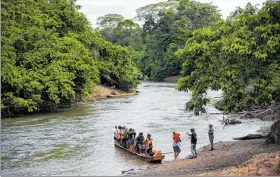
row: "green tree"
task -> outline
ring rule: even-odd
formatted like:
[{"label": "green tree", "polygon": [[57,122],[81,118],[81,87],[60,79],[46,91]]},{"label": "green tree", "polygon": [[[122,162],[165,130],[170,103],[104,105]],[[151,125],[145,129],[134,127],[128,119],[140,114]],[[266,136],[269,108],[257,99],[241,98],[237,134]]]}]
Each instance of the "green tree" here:
[{"label": "green tree", "polygon": [[139,73],[131,58],[130,51],[126,48],[106,42],[99,33],[93,30],[89,22],[82,13],[78,12],[79,7],[74,0],[40,0],[36,1],[30,0],[1,1],[2,11],[1,9],[2,21],[1,30],[2,34],[1,73],[1,110],[4,116],[10,116],[12,114],[55,109],[70,105],[74,102],[91,93],[96,82],[107,83],[107,75],[114,81],[109,84],[125,90],[136,87],[139,82]]},{"label": "green tree", "polygon": [[266,106],[280,102],[279,96],[280,58],[279,51],[280,43],[279,18],[280,5],[279,1],[267,1],[260,10],[253,6],[249,3],[244,9],[238,8],[227,20],[219,22],[215,25],[196,30],[192,33],[193,37],[189,38],[184,49],[178,50],[176,54],[180,57],[185,58],[182,71],[187,76],[179,80],[178,87],[179,90],[191,90],[193,97],[187,104],[187,109],[192,110],[197,114],[201,112],[205,112],[204,105],[209,101],[206,96],[208,88],[216,90],[222,89],[224,97],[220,104],[223,109],[230,112],[245,109],[251,109],[254,105]]},{"label": "green tree", "polygon": [[137,20],[144,20],[142,37],[143,36],[145,47],[145,52],[143,57],[140,61],[140,68],[144,74],[145,74],[151,79],[160,81],[165,77],[175,75],[179,75],[183,61],[181,58],[177,58],[174,54],[178,49],[182,48],[193,30],[209,25],[220,19],[220,15],[216,7],[210,4],[206,4],[188,0],[170,0],[170,1],[153,4],[142,7],[137,10]]}]

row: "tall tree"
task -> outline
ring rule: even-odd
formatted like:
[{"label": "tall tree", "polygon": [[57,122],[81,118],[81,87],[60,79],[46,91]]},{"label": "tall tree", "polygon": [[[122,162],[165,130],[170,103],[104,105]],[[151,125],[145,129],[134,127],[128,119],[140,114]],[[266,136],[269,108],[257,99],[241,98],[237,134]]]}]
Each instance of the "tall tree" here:
[{"label": "tall tree", "polygon": [[110,78],[115,80],[110,85],[127,90],[136,87],[139,82],[139,72],[131,58],[129,50],[123,47],[112,44],[104,40],[98,32],[93,31],[89,22],[82,13],[78,12],[79,7],[74,0],[40,0],[36,1],[32,0],[1,1],[2,11],[1,9],[2,20],[1,31],[2,35],[1,72],[1,110],[4,117],[6,113],[11,113],[30,112],[38,110],[43,110],[56,109],[62,106],[69,105],[87,95],[93,90],[95,84],[101,80],[101,83],[107,83],[107,74],[103,71],[108,71]]},{"label": "tall tree", "polygon": [[177,55],[185,59],[183,66],[183,72],[187,76],[179,80],[178,88],[181,90],[191,90],[193,97],[187,104],[188,110],[194,110],[197,115],[201,112],[205,112],[204,105],[209,101],[206,96],[207,89],[222,89],[224,96],[221,105],[223,109],[230,112],[245,109],[250,109],[256,105],[266,106],[280,102],[279,96],[280,56],[280,42],[279,19],[280,5],[279,1],[267,1],[260,10],[253,6],[249,3],[244,9],[238,8],[227,20],[222,21],[211,27],[207,27],[194,31],[191,38],[187,41],[184,49],[178,51]]},{"label": "tall tree", "polygon": [[186,41],[190,35],[192,30],[206,26],[220,19],[220,15],[216,7],[210,4],[206,4],[188,0],[170,0],[170,1],[149,5],[138,9],[137,19],[144,20],[143,29],[143,37],[145,45],[145,54],[141,61],[141,65],[140,66],[143,73],[153,80],[161,80],[165,77],[180,74],[181,66],[183,61],[181,59],[174,56],[174,52],[183,47]]}]

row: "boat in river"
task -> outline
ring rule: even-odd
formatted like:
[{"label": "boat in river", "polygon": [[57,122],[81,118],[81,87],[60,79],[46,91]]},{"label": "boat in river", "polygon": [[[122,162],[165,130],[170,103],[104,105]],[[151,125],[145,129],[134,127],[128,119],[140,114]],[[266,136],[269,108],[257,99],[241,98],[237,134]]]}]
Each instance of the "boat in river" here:
[{"label": "boat in river", "polygon": [[117,147],[126,151],[147,162],[152,163],[160,163],[165,157],[165,156],[161,154],[162,155],[147,156],[149,155],[143,154],[139,154],[134,152],[129,149],[122,147],[116,140],[114,143],[116,147]]}]

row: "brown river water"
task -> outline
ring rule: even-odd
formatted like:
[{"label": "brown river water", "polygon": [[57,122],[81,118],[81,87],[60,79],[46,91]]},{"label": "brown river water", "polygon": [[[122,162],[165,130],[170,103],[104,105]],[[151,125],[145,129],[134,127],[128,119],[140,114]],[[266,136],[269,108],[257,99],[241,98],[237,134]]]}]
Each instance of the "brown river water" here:
[{"label": "brown river water", "polygon": [[[195,128],[198,136],[198,140],[197,149],[209,143],[207,132],[209,123],[213,124],[215,131],[215,142],[222,141],[230,141],[234,137],[246,135],[249,133],[255,133],[260,127],[271,125],[273,122],[265,121],[261,121],[257,119],[251,120],[242,120],[242,124],[224,127],[218,120],[222,120],[222,114],[214,115],[209,113],[217,113],[221,112],[214,108],[213,103],[221,96],[221,92],[208,91],[208,96],[212,99],[212,103],[207,106],[208,114],[196,116],[192,113],[185,111],[185,102],[190,99],[191,92],[179,92],[174,89],[175,84],[168,83],[145,82],[138,86],[139,95],[135,96],[119,98],[112,98],[82,105],[52,113],[38,114],[17,118],[1,120],[1,175],[71,175],[73,176],[80,175],[84,176],[89,175],[122,175],[122,171],[133,169],[144,169],[159,164],[149,164],[114,146],[113,137],[113,129],[115,125],[125,125],[136,129],[137,135],[141,130],[145,135],[149,133],[152,135],[154,147],[159,149],[163,152],[172,152],[172,131],[180,132],[182,141],[181,146],[182,151],[178,158],[186,158],[190,153],[190,140],[186,134],[191,127]],[[173,154],[167,154],[163,163],[173,160]]]}]

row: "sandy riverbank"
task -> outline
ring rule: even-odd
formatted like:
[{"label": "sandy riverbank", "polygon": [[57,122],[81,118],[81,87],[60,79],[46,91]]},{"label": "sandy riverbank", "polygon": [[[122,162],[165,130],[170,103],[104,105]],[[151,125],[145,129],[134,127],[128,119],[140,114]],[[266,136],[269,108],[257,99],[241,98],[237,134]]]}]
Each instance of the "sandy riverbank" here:
[{"label": "sandy riverbank", "polygon": [[103,99],[108,98],[116,97],[129,96],[137,95],[139,93],[135,92],[126,92],[113,88],[101,85],[96,85],[96,86],[92,94],[91,94],[83,101],[94,101]]},{"label": "sandy riverbank", "polygon": [[170,76],[163,79],[164,82],[168,82],[177,83],[179,79],[183,77],[182,75],[178,75],[176,76]]},{"label": "sandy riverbank", "polygon": [[[150,168],[142,171],[131,172],[124,175],[157,175],[155,176],[170,175],[168,176],[175,175],[199,176],[208,175],[241,175],[245,176],[250,175],[280,175],[276,170],[276,162],[279,162],[280,146],[275,144],[265,145],[265,139],[254,139],[256,140],[237,141],[223,142],[215,143],[214,148],[216,149],[213,151],[209,151],[209,146],[206,146],[201,149],[196,159],[185,159],[174,161],[168,162],[160,165],[154,168]],[[269,153],[267,154],[260,154],[262,153]],[[258,155],[255,157],[253,156]]]}]

